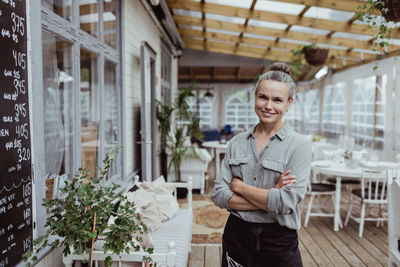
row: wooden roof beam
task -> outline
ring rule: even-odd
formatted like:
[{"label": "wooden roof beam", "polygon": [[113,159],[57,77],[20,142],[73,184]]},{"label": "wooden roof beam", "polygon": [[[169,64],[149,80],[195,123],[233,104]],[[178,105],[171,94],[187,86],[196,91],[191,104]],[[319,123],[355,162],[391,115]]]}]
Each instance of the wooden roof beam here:
[{"label": "wooden roof beam", "polygon": [[[305,41],[310,41],[313,37],[318,43],[335,45],[339,46],[352,47],[369,50],[373,50],[373,46],[371,42],[367,41],[345,38],[333,37],[329,38],[323,35],[315,35],[299,32],[292,32],[294,31],[287,32],[280,30],[271,28],[256,26],[247,26],[246,31],[248,33],[264,36],[270,36]],[[182,24],[186,25],[199,26],[206,25],[207,28],[211,28],[229,31],[240,32],[244,28],[243,25],[232,23],[213,20],[205,20],[203,23],[202,20],[198,18],[182,16],[174,16],[174,19],[177,24]],[[389,47],[389,51],[392,51],[398,49],[398,45],[392,45]]]},{"label": "wooden roof beam", "polygon": [[[199,2],[185,0],[168,0],[168,5],[173,8],[181,9],[200,12],[203,6],[205,12],[210,13],[228,16],[247,18],[258,20],[281,23],[293,25],[297,25],[307,27],[313,27],[315,18],[304,17],[300,18],[294,15],[287,14],[283,15],[280,13],[256,10],[250,11],[249,9],[230,6],[216,4],[206,3],[202,6]],[[345,32],[359,34],[375,34],[378,30],[371,30],[367,25],[349,25],[345,22],[323,19],[318,19],[318,23],[317,28],[321,29]],[[394,31],[392,35],[393,38],[400,38],[400,31]]]},{"label": "wooden roof beam", "polygon": [[[241,43],[246,44],[255,45],[274,48],[281,48],[289,50],[288,54],[291,49],[297,49],[298,45],[291,43],[281,42],[277,44],[273,41],[262,39],[255,38],[251,37],[244,37],[240,40],[238,36],[228,34],[208,32],[204,33],[198,30],[183,28],[179,29],[181,36],[185,37],[192,36],[196,37],[200,37],[233,43],[237,43],[237,42],[241,41]],[[362,57],[360,52],[348,52],[345,50],[340,50],[330,49],[330,55],[342,57],[349,57],[358,59],[369,58],[376,58],[376,55],[364,53]]]},{"label": "wooden roof beam", "polygon": [[[234,51],[235,45],[233,44],[227,44],[216,42],[208,41],[207,50],[203,49],[202,41],[194,39],[183,38],[184,41],[187,48],[192,49],[198,50],[215,52],[233,55],[238,55],[242,56],[258,58],[262,58],[274,61],[292,62],[292,57],[289,52],[283,51],[271,50],[267,53],[265,53],[266,50],[262,48],[250,47],[240,46],[236,52]],[[341,66],[342,61],[337,59],[333,57],[329,59],[326,65],[331,66],[334,64]]]}]

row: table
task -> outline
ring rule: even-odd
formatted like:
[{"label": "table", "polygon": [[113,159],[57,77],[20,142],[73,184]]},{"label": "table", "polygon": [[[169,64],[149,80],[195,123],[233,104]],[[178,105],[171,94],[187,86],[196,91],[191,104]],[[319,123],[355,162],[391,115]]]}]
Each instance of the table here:
[{"label": "table", "polygon": [[220,154],[225,154],[227,150],[228,146],[228,142],[224,144],[219,143],[219,141],[205,141],[207,142],[203,142],[202,145],[203,147],[208,148],[214,149],[215,162],[216,176],[218,176],[220,169]]},{"label": "table", "polygon": [[317,175],[320,174],[328,175],[337,177],[336,182],[335,200],[334,211],[334,231],[339,231],[340,209],[341,185],[341,179],[352,179],[357,178],[361,180],[362,171],[360,167],[352,168],[348,167],[344,164],[339,163],[334,161],[321,160],[319,161],[315,161],[311,163],[311,167],[313,175],[313,181],[316,181]]}]

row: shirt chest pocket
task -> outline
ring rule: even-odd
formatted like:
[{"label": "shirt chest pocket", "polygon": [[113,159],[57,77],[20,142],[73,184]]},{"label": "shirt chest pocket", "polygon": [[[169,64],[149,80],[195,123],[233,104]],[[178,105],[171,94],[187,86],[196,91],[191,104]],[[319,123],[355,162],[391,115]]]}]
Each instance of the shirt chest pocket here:
[{"label": "shirt chest pocket", "polygon": [[246,177],[250,175],[250,158],[248,157],[237,157],[233,158],[230,158],[229,163],[232,175],[232,177],[234,177],[242,179],[243,181],[244,177]]},{"label": "shirt chest pocket", "polygon": [[267,159],[262,161],[262,165],[264,170],[264,180],[266,184],[264,185],[269,186],[274,186],[277,182],[278,181],[280,176],[284,171],[284,163],[272,160]]}]

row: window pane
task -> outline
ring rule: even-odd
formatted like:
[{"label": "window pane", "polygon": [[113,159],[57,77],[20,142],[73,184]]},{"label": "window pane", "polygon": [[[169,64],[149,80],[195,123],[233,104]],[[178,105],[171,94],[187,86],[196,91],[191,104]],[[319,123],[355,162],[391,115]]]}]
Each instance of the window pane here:
[{"label": "window pane", "polygon": [[45,168],[47,177],[54,177],[66,173],[72,176],[73,123],[74,121],[73,105],[74,107],[73,96],[72,59],[72,45],[51,33],[43,31],[43,90],[44,132],[45,154]]},{"label": "window pane", "polygon": [[98,37],[98,26],[99,20],[98,7],[97,0],[86,0],[84,1],[79,1],[80,26],[81,29],[92,35],[96,37]]},{"label": "window pane", "polygon": [[71,4],[72,0],[42,0],[42,5],[51,10],[58,15],[70,21],[71,21]]},{"label": "window pane", "polygon": [[[110,152],[113,149],[118,145],[119,127],[118,129],[119,123],[118,109],[119,95],[117,86],[116,73],[116,65],[106,60],[105,63],[104,78],[105,98],[104,96],[105,106],[105,149],[106,153]],[[114,161],[110,171],[110,177],[118,173],[119,158],[118,154]]]},{"label": "window pane", "polygon": [[80,91],[81,113],[82,155],[82,167],[90,170],[91,175],[95,175],[96,167],[98,164],[99,130],[99,121],[100,117],[99,106],[99,94],[97,78],[98,77],[97,70],[97,56],[94,54],[83,49],[81,49],[81,61],[80,72],[81,76]]},{"label": "window pane", "polygon": [[104,23],[104,42],[106,43],[115,49],[117,48],[117,43],[118,37],[117,39],[118,34],[117,27],[117,21],[119,21],[118,17],[117,19],[118,14],[117,9],[117,1],[115,0],[109,1],[111,0],[105,0],[103,1],[104,5],[103,21]]}]

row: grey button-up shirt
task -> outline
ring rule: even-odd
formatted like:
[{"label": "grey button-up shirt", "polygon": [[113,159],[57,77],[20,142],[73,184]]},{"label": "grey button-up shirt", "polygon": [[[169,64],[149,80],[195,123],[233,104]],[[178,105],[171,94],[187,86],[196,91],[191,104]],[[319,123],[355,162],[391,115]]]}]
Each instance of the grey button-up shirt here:
[{"label": "grey button-up shirt", "polygon": [[[303,136],[295,132],[289,125],[285,124],[270,140],[268,144],[264,147],[259,157],[258,155],[256,141],[254,135],[255,125],[246,132],[239,134],[231,139],[224,159],[211,196],[214,203],[218,206],[226,209],[235,215],[248,222],[267,223],[275,222],[292,229],[300,229],[301,224],[300,211],[298,205],[304,197],[309,179],[312,153],[312,144]],[[270,189],[268,199],[267,211],[260,210],[250,211],[238,211],[229,208],[228,203],[233,194],[230,188],[230,183],[233,177],[241,178],[245,183],[259,188]],[[276,190],[274,187],[282,173],[290,169],[292,175],[296,175],[296,183]]]}]

